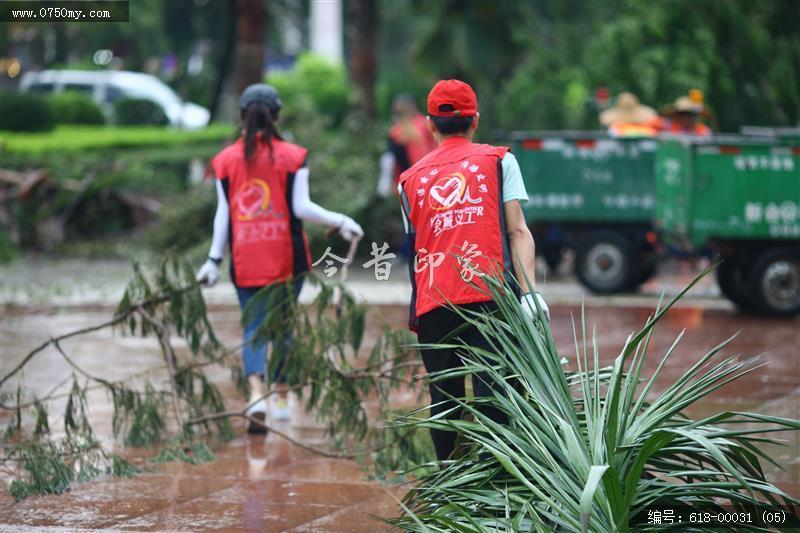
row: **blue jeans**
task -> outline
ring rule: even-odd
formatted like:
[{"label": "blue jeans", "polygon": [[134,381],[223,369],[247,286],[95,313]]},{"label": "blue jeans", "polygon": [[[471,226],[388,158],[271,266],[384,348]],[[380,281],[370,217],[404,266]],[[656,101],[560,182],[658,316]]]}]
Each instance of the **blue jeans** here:
[{"label": "blue jeans", "polygon": [[[270,338],[260,343],[253,340],[260,325],[271,312],[276,311],[285,316],[289,311],[288,293],[289,285],[282,283],[261,287],[236,287],[240,307],[243,311],[252,298],[261,291],[265,291],[263,296],[256,301],[257,307],[250,310],[248,318],[243,315],[244,341],[242,356],[245,376],[258,375],[263,379],[266,373],[267,359],[267,349],[272,343],[272,355],[279,358],[274,373],[271,377],[271,381],[277,383],[285,383],[285,377],[282,371],[287,351],[292,340],[291,331],[286,331],[275,338]],[[291,284],[294,294],[295,302],[303,286],[303,278],[295,278]]]}]

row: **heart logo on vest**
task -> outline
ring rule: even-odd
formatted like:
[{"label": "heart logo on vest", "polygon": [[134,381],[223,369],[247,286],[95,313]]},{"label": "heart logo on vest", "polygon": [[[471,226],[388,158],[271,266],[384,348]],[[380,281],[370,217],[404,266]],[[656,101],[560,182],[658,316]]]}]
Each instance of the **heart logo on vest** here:
[{"label": "heart logo on vest", "polygon": [[466,188],[466,181],[464,176],[459,173],[454,173],[441,178],[431,186],[429,194],[430,204],[433,209],[438,210],[450,209],[457,204],[461,200]]},{"label": "heart logo on vest", "polygon": [[266,210],[270,200],[270,189],[266,182],[262,180],[252,179],[247,181],[237,190],[234,201],[237,213],[238,220],[254,220],[258,215]]}]

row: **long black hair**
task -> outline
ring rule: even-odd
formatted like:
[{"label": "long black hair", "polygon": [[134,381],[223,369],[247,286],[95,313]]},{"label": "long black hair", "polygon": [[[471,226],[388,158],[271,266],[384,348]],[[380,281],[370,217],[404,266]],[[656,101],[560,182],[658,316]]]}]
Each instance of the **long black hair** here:
[{"label": "long black hair", "polygon": [[267,106],[260,102],[251,102],[242,112],[242,119],[244,126],[245,159],[249,162],[256,150],[259,134],[262,140],[266,141],[270,152],[270,158],[272,161],[272,138],[284,140],[277,125],[278,115],[277,111],[273,114]]}]

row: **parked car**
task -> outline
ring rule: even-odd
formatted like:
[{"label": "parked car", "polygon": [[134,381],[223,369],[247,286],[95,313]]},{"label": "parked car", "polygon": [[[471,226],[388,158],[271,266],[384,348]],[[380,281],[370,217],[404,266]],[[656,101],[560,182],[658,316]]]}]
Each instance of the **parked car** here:
[{"label": "parked car", "polygon": [[114,102],[123,98],[148,99],[161,107],[172,126],[190,129],[202,128],[208,124],[210,116],[209,110],[196,104],[182,101],[170,87],[154,76],[148,74],[126,71],[45,70],[37,72],[26,72],[20,80],[19,90],[44,94],[59,93],[66,91],[76,91],[90,96],[108,115],[112,114]]}]

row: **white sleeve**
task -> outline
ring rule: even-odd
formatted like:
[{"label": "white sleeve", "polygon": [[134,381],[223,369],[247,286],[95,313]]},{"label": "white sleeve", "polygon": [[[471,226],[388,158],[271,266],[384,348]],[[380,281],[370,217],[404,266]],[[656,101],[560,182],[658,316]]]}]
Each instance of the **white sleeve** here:
[{"label": "white sleeve", "polygon": [[503,181],[503,203],[515,200],[525,203],[529,200],[519,164],[515,157],[511,152],[507,152],[502,159]]},{"label": "white sleeve", "polygon": [[379,165],[380,172],[376,190],[378,195],[384,198],[390,196],[393,174],[396,162],[395,155],[388,151],[382,154]]},{"label": "white sleeve", "polygon": [[213,225],[213,233],[212,242],[209,253],[209,257],[216,259],[222,259],[224,256],[225,247],[227,243],[230,222],[229,217],[229,206],[221,180],[215,180],[217,195],[217,207]]},{"label": "white sleeve", "polygon": [[292,205],[295,216],[305,221],[331,226],[339,227],[343,223],[344,215],[327,210],[311,201],[309,190],[309,170],[306,166],[296,171],[294,182],[292,197]]}]

